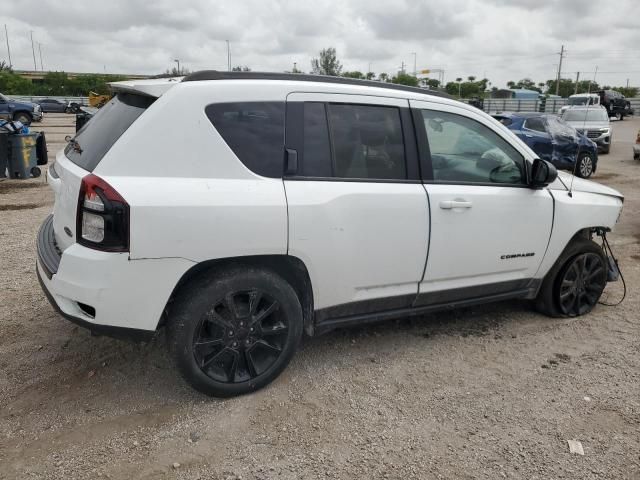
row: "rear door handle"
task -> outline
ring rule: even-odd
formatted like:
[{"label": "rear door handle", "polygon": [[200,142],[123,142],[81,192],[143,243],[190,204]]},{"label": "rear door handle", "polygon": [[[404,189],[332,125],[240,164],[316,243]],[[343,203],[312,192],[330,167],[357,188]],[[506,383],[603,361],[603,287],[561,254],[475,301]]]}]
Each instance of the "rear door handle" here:
[{"label": "rear door handle", "polygon": [[441,209],[467,208],[467,209],[472,207],[472,202],[460,200],[448,200],[446,201],[441,201],[439,205]]}]

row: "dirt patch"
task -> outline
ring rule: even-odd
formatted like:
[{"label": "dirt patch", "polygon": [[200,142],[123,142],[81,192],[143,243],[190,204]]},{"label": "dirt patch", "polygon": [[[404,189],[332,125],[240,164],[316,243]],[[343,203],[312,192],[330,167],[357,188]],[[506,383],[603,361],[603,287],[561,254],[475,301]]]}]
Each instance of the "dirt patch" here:
[{"label": "dirt patch", "polygon": [[0,181],[0,195],[7,194],[22,190],[29,189],[39,189],[46,188],[49,186],[47,184],[39,182],[39,183],[19,181],[14,181],[6,180],[4,181]]},{"label": "dirt patch", "polygon": [[32,203],[28,203],[26,204],[16,204],[0,205],[0,211],[4,211],[25,210],[37,208],[44,205],[40,205]]},{"label": "dirt patch", "polygon": [[594,176],[594,181],[597,181],[611,179],[617,177],[621,176],[620,175],[616,173],[608,172],[610,173],[598,173],[597,176]]}]

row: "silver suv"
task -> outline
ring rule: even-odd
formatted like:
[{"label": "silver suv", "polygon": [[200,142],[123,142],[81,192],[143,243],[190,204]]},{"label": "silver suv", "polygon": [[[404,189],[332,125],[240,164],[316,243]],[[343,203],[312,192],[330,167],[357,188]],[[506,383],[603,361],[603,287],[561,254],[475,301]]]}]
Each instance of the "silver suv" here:
[{"label": "silver suv", "polygon": [[573,127],[580,133],[586,136],[598,145],[598,151],[609,154],[612,140],[612,131],[607,110],[601,106],[582,107],[576,106],[565,110],[562,114],[562,119]]}]

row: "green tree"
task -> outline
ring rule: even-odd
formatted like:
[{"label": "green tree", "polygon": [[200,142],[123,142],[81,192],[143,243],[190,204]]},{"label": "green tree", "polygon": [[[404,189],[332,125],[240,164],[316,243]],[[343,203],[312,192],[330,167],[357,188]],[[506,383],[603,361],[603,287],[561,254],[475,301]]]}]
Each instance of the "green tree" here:
[{"label": "green tree", "polygon": [[633,98],[638,96],[638,91],[640,90],[636,87],[613,87],[613,90],[615,90],[621,93],[626,97],[629,98]]},{"label": "green tree", "polygon": [[440,88],[440,81],[437,79],[433,79],[427,78],[422,80],[423,83],[431,89],[436,89]]},{"label": "green tree", "polygon": [[468,77],[467,76],[468,82],[473,83],[475,81],[476,77],[474,76],[469,76]]},{"label": "green tree", "polygon": [[365,77],[366,77],[367,80],[373,80],[375,77],[375,73],[373,72],[367,72]]},{"label": "green tree", "polygon": [[383,72],[384,73],[380,73],[378,77],[380,81],[384,82],[388,82],[389,80],[389,76],[388,74]]},{"label": "green tree", "polygon": [[403,72],[399,72],[398,74],[391,79],[391,83],[400,84],[417,87],[418,85],[418,79],[414,76]]},{"label": "green tree", "polygon": [[362,72],[358,71],[349,71],[342,73],[343,78],[344,77],[358,79],[365,79],[365,75]]},{"label": "green tree", "polygon": [[342,69],[342,65],[337,58],[336,49],[332,47],[321,50],[319,54],[319,58],[313,58],[311,62],[312,71],[314,74],[321,75],[340,76]]},{"label": "green tree", "polygon": [[4,70],[6,71],[0,71],[0,92],[9,95],[28,95],[33,93],[33,84],[28,80],[14,73]]}]

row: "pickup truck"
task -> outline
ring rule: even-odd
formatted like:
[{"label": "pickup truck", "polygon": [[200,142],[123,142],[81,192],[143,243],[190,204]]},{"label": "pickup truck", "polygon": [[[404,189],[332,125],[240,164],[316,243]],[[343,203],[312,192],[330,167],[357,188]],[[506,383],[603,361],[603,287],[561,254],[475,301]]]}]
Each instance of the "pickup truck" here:
[{"label": "pickup truck", "polygon": [[12,100],[0,93],[0,119],[18,121],[28,126],[33,121],[41,121],[43,116],[40,105],[29,102]]},{"label": "pickup truck", "polygon": [[597,92],[600,97],[600,104],[606,108],[610,117],[614,117],[619,120],[623,120],[625,116],[631,115],[635,112],[631,108],[630,103],[621,93],[614,90],[602,90]]}]

